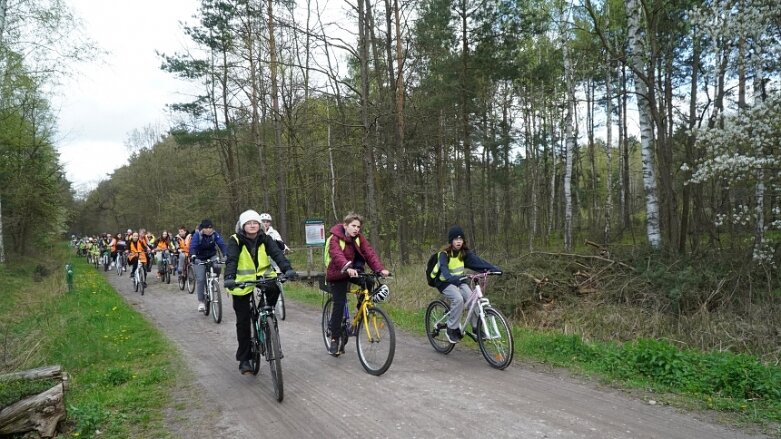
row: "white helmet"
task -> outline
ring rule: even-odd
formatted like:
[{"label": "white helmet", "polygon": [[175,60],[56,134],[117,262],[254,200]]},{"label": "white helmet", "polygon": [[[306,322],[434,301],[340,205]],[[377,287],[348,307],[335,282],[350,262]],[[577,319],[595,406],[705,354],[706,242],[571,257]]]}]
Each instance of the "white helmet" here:
[{"label": "white helmet", "polygon": [[390,291],[387,285],[384,284],[379,286],[371,297],[372,301],[376,303],[381,303],[386,301],[390,295]]},{"label": "white helmet", "polygon": [[272,218],[270,214],[266,213],[261,213],[260,216],[260,220],[263,221],[272,221]]}]

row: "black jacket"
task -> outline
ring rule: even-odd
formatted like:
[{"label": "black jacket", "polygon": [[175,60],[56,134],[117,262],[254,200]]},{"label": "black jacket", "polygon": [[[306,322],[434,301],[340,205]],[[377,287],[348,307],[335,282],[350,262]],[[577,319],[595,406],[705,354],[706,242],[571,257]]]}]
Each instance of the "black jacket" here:
[{"label": "black jacket", "polygon": [[237,233],[235,236],[239,238],[240,245],[233,237],[227,239],[226,265],[224,279],[227,280],[235,280],[236,276],[238,261],[242,245],[246,247],[251,255],[256,266],[258,262],[257,253],[261,245],[265,243],[265,250],[271,260],[275,261],[283,273],[293,268],[273,239],[261,231],[254,240],[248,239],[244,233]]}]

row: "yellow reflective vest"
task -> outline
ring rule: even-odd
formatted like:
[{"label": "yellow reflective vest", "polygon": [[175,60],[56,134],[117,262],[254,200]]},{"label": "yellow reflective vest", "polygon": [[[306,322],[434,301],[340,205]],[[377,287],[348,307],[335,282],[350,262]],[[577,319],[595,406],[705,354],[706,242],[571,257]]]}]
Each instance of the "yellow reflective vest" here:
[{"label": "yellow reflective vest", "polygon": [[[451,275],[456,276],[463,276],[465,271],[464,260],[459,258],[456,253],[456,256],[452,256],[448,253],[448,269]],[[439,268],[439,261],[431,272],[434,273],[440,272],[439,279],[444,282],[448,282],[441,273],[441,271]]]},{"label": "yellow reflective vest", "polygon": [[[247,281],[253,281],[263,277],[276,277],[276,273],[271,266],[271,261],[265,249],[265,244],[262,244],[258,247],[257,254],[258,265],[256,266],[253,259],[246,246],[242,244],[238,237],[235,234],[231,236],[240,246],[240,252],[238,260],[235,282],[239,283]],[[242,288],[227,289],[229,293],[236,296],[243,296],[249,294],[254,290],[254,286],[250,285]]]}]

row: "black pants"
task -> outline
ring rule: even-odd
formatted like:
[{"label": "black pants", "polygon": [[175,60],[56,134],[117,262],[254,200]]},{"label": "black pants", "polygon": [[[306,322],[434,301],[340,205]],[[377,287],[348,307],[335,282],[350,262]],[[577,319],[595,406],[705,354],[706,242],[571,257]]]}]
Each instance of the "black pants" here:
[{"label": "black pants", "polygon": [[[351,283],[364,287],[359,282],[359,278],[355,278],[342,281],[330,282],[328,284],[334,302],[333,303],[332,313],[329,322],[329,327],[332,338],[338,338],[341,334],[341,325],[345,304],[347,300],[347,292],[349,289]],[[367,286],[371,292],[373,287],[373,283],[366,281],[370,283]]]},{"label": "black pants", "polygon": [[[251,357],[250,345],[251,341],[251,320],[250,297],[255,292],[241,296],[232,296],[233,308],[236,314],[236,331],[238,344],[238,348],[236,354],[236,360],[241,361],[248,361]],[[275,306],[280,292],[278,286],[274,285],[266,290],[266,296],[268,301],[271,306]]]}]

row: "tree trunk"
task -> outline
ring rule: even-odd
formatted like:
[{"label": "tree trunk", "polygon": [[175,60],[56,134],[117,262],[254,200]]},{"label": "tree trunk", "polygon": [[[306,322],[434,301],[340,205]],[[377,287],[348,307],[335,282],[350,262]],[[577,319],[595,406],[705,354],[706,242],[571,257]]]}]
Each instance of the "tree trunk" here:
[{"label": "tree trunk", "polygon": [[646,234],[650,246],[655,249],[661,248],[661,235],[659,223],[659,205],[657,196],[656,175],[654,167],[653,134],[651,107],[649,100],[649,88],[645,81],[653,76],[644,74],[646,70],[646,64],[643,59],[647,54],[645,50],[644,33],[641,24],[643,10],[642,6],[638,0],[628,0],[626,6],[628,21],[628,28],[630,60],[633,66],[633,71],[641,137],[642,169],[646,206]]},{"label": "tree trunk", "polygon": [[461,59],[461,91],[460,95],[461,103],[461,112],[463,136],[462,140],[464,159],[464,173],[465,205],[469,227],[472,234],[472,245],[476,244],[474,236],[476,232],[474,213],[474,208],[472,200],[471,163],[471,142],[470,109],[471,108],[469,91],[471,87],[469,76],[468,11],[466,0],[461,0],[460,4],[461,10],[458,12],[461,19],[462,50]]},{"label": "tree trunk", "polygon": [[273,0],[268,0],[267,7],[269,44],[271,91],[275,145],[278,159],[277,164],[278,177],[277,182],[278,215],[279,219],[277,222],[281,236],[287,236],[287,208],[286,204],[287,190],[287,148],[283,147],[282,136],[281,115],[279,103],[278,74],[277,55],[273,8]]},{"label": "tree trunk", "polygon": [[374,222],[373,226],[377,231],[379,228],[379,219],[377,210],[374,168],[375,161],[373,148],[369,139],[371,134],[371,125],[369,111],[369,89],[368,46],[368,34],[365,23],[365,17],[364,4],[362,0],[358,0],[359,47],[361,79],[361,114],[363,130],[362,137],[362,144],[365,175],[366,191],[366,200],[367,215],[370,220]]},{"label": "tree trunk", "polygon": [[606,178],[606,197],[604,211],[604,229],[603,242],[606,244],[610,242],[611,219],[613,206],[612,192],[613,188],[612,181],[612,131],[613,109],[612,102],[613,98],[612,93],[612,64],[608,60],[606,63],[605,77],[606,89],[606,142],[605,149],[607,161]]},{"label": "tree trunk", "polygon": [[[571,16],[571,10],[570,8],[566,19],[562,20],[561,33],[562,37],[564,72],[564,78],[566,89],[565,95],[567,102],[565,120],[566,156],[564,182],[564,200],[565,204],[564,221],[564,247],[565,251],[571,251],[573,247],[572,224],[573,209],[572,196],[572,182],[573,160],[574,151],[576,144],[574,124],[575,100],[574,80],[570,56],[569,43],[569,30],[564,28],[570,22]],[[566,17],[564,11],[562,11],[562,18]]]},{"label": "tree trunk", "polygon": [[[691,67],[692,75],[690,85],[690,99],[688,123],[689,134],[686,141],[685,148],[685,162],[689,166],[693,166],[694,162],[694,147],[695,137],[693,133],[697,122],[697,98],[700,57],[700,46],[696,27],[692,33],[693,42]],[[681,255],[686,254],[686,246],[690,225],[690,203],[693,184],[699,185],[699,183],[686,183],[691,176],[691,171],[684,172],[684,179],[685,183],[683,187],[679,243],[678,250]],[[693,234],[696,241],[698,233],[695,225],[695,230]]]}]

